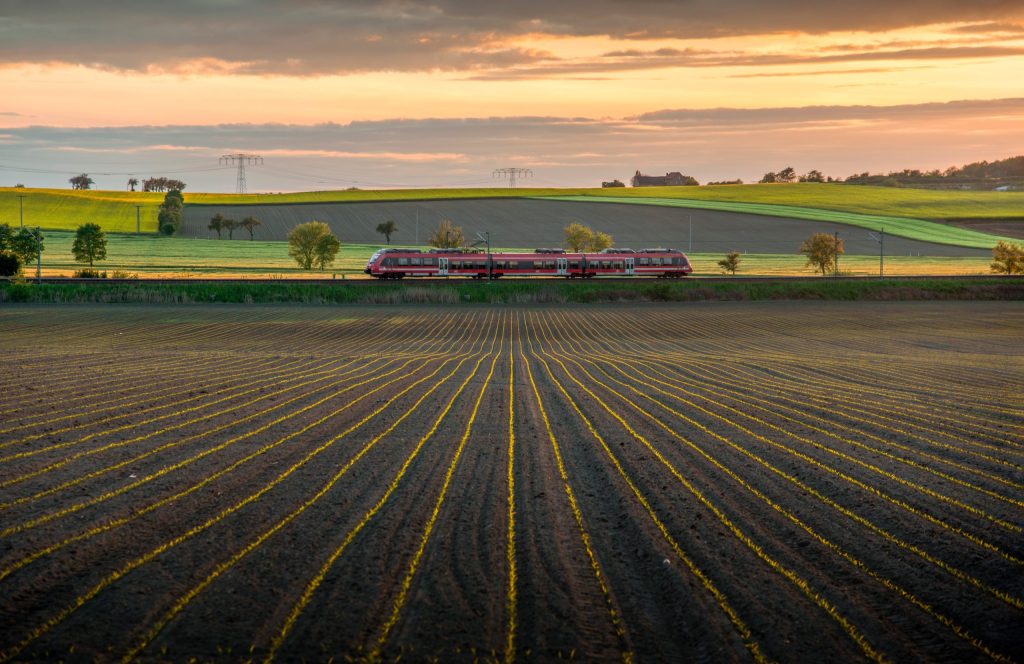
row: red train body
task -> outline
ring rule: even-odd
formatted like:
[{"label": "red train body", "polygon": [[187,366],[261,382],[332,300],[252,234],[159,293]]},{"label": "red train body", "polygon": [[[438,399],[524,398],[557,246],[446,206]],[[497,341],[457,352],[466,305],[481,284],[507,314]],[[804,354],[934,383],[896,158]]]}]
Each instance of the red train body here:
[{"label": "red train body", "polygon": [[661,278],[681,278],[694,271],[685,254],[676,249],[611,249],[598,253],[566,253],[562,250],[539,249],[532,253],[491,253],[434,249],[427,251],[403,249],[381,249],[372,255],[364,272],[380,279],[399,279],[407,277],[437,277],[460,276],[478,279],[494,279],[502,277],[541,277],[589,278],[597,276],[647,276]]}]

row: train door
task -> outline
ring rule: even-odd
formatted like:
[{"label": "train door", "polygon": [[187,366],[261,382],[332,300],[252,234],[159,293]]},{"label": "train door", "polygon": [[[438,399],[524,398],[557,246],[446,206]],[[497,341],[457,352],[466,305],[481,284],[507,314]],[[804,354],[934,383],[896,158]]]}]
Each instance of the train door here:
[{"label": "train door", "polygon": [[438,257],[438,276],[448,276],[448,271],[449,259],[445,257]]},{"label": "train door", "polygon": [[568,276],[568,260],[565,258],[556,258],[556,266],[557,272],[555,273],[559,276]]},{"label": "train door", "polygon": [[625,258],[625,273],[627,276],[631,276],[635,274],[635,258]]}]

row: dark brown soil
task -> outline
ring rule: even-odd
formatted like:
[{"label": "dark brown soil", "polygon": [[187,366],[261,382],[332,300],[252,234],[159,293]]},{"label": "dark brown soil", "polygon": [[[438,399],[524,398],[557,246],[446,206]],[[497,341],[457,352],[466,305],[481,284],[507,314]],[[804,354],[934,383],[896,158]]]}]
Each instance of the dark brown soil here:
[{"label": "dark brown soil", "polygon": [[953,219],[949,221],[952,225],[997,235],[1024,239],[1024,217],[1018,217],[1014,218],[986,219]]},{"label": "dark brown soil", "polygon": [[0,661],[243,660],[324,661],[331,659],[669,661],[968,661],[1024,659],[1024,362],[1024,307],[1016,302],[736,303],[678,305],[490,308],[158,307],[8,307],[0,310],[0,345],[6,349],[0,415]]}]

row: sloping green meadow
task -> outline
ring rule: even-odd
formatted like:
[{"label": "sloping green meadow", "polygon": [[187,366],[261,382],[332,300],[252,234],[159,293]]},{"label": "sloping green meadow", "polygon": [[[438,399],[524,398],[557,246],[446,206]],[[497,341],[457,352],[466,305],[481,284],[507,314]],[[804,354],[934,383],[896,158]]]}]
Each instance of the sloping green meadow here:
[{"label": "sloping green meadow", "polygon": [[955,226],[930,221],[893,216],[872,215],[786,205],[708,200],[663,198],[564,196],[556,200],[572,200],[593,202],[599,200],[604,202],[649,205],[718,210],[770,216],[839,223],[877,231],[882,228],[889,234],[911,239],[942,244],[984,249],[990,248],[1000,240],[1018,243],[1017,239],[993,235]]}]

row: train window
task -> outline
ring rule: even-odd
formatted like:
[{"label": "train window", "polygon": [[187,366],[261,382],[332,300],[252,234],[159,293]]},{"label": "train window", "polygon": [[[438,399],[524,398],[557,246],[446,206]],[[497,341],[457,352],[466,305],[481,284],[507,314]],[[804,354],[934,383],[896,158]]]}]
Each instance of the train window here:
[{"label": "train window", "polygon": [[410,265],[419,266],[421,263],[421,259],[417,257],[414,257],[409,259]]},{"label": "train window", "polygon": [[533,261],[533,268],[536,269],[543,269],[544,265],[544,261],[540,260],[537,260]]},{"label": "train window", "polygon": [[385,266],[393,266],[395,263],[395,259],[393,258],[385,258],[381,263]]},{"label": "train window", "polygon": [[617,269],[623,269],[624,265],[623,261],[615,261],[613,266]]},{"label": "train window", "polygon": [[650,263],[650,259],[646,257],[639,257],[638,260],[638,264],[642,266],[649,265]]},{"label": "train window", "polygon": [[573,261],[568,263],[569,267],[569,268],[574,270],[579,269],[580,265],[578,261]]},{"label": "train window", "polygon": [[401,258],[398,258],[398,264],[399,266],[403,266],[408,265],[408,259],[403,257],[399,257]]},{"label": "train window", "polygon": [[603,260],[605,261],[601,261],[601,267],[604,269],[611,269],[612,263],[612,262],[608,260]]}]

